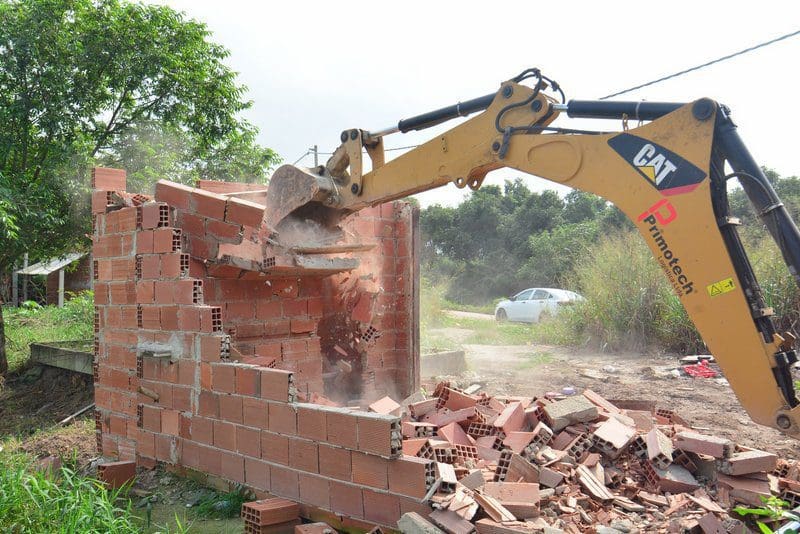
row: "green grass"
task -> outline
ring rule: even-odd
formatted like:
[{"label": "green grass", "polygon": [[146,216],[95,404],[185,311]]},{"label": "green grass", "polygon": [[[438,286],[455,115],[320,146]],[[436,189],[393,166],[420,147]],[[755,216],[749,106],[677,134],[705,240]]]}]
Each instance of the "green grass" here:
[{"label": "green grass", "polygon": [[30,455],[17,452],[0,452],[0,532],[34,534],[110,533],[121,534],[142,532],[143,527],[148,532],[167,534],[188,532],[187,521],[181,521],[176,513],[166,519],[170,526],[152,524],[146,517],[139,517],[134,513],[127,486],[119,489],[107,489],[104,484],[93,478],[79,475],[69,458],[62,461],[64,466],[54,472],[38,470],[36,463]]},{"label": "green grass", "polygon": [[440,328],[456,328],[472,331],[463,341],[463,344],[499,345],[527,345],[534,342],[534,329],[532,325],[517,323],[500,323],[490,320],[443,315],[439,320]]},{"label": "green grass", "polygon": [[542,352],[538,353],[533,353],[525,356],[525,360],[515,366],[517,370],[525,370],[532,369],[537,367],[554,361],[554,355],[549,352]]},{"label": "green grass", "polygon": [[[423,277],[421,295],[421,319],[420,324],[421,348],[423,353],[447,350],[458,350],[465,344],[488,345],[528,345],[540,341],[538,332],[542,331],[544,323],[533,325],[517,323],[498,323],[493,320],[463,317],[453,317],[443,312],[448,309],[456,309],[464,311],[493,312],[494,304],[490,304],[483,307],[466,307],[448,302],[444,299],[444,286],[435,286]],[[464,338],[457,341],[440,330],[443,329],[457,329],[469,331]]]},{"label": "green grass", "polygon": [[10,372],[17,371],[24,367],[30,356],[29,344],[37,342],[87,340],[93,339],[93,316],[94,308],[92,292],[88,291],[79,294],[68,300],[62,308],[55,306],[43,306],[30,302],[18,308],[3,308],[5,322],[6,344]]},{"label": "green grass", "polygon": [[426,354],[446,351],[461,350],[461,344],[443,334],[427,331],[420,334],[420,348],[422,353]]},{"label": "green grass", "polygon": [[239,516],[242,506],[246,502],[252,500],[251,496],[248,490],[240,486],[229,492],[225,493],[214,493],[202,499],[198,504],[195,510],[196,517],[204,519],[227,519]]},{"label": "green grass", "polygon": [[481,305],[461,304],[450,301],[443,298],[442,305],[443,309],[451,310],[464,311],[494,315],[495,308],[497,304],[503,298],[499,298],[491,303]]},{"label": "green grass", "polygon": [[31,459],[23,454],[0,454],[0,531],[12,533],[54,533],[95,532],[134,533],[140,531],[132,519],[129,501],[122,499],[125,490],[108,490],[96,480],[79,476],[71,469],[64,467],[52,475],[40,472],[33,467]]}]

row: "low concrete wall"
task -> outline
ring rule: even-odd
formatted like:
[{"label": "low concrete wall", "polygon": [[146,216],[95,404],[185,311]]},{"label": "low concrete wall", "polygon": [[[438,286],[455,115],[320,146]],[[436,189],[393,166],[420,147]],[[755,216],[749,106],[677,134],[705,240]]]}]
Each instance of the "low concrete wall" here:
[{"label": "low concrete wall", "polygon": [[427,354],[423,354],[420,359],[421,376],[424,378],[447,375],[457,375],[467,370],[465,355],[465,351],[447,351]]},{"label": "low concrete wall", "polygon": [[93,365],[92,340],[85,341],[67,341],[44,343],[34,343],[30,344],[31,361],[41,364],[65,369],[86,374],[93,374]]}]

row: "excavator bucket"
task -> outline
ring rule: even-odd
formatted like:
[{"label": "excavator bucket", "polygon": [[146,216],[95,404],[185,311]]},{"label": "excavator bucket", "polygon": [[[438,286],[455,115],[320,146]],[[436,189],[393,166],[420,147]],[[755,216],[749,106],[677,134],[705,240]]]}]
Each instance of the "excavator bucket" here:
[{"label": "excavator bucket", "polygon": [[286,216],[314,200],[319,193],[320,189],[318,181],[315,176],[303,169],[290,165],[283,165],[274,172],[269,183],[266,196],[266,205],[264,223],[270,231],[275,231],[277,226]]},{"label": "excavator bucket", "polygon": [[284,164],[276,170],[270,180],[266,195],[266,206],[263,224],[267,232],[283,245],[300,245],[303,237],[302,227],[315,230],[309,234],[319,235],[319,230],[324,228],[333,229],[345,213],[328,205],[335,192],[333,180],[325,174],[316,174],[311,170]]}]

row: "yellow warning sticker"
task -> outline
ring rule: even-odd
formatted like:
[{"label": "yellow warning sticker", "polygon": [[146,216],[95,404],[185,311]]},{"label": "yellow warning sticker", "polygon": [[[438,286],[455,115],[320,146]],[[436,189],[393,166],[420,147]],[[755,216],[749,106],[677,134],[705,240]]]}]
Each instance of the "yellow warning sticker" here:
[{"label": "yellow warning sticker", "polygon": [[733,278],[728,278],[707,286],[708,294],[712,297],[714,297],[734,290],[736,287],[734,283]]}]

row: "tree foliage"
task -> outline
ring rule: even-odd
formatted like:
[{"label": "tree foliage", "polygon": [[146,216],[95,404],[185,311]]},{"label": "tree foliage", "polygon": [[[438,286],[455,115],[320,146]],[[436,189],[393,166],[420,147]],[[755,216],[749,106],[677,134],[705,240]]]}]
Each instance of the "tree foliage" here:
[{"label": "tree foliage", "polygon": [[236,82],[236,74],[224,63],[229,51],[210,41],[208,28],[167,7],[111,0],[0,0],[0,146],[0,172],[6,178],[3,193],[20,226],[27,228],[17,246],[0,250],[0,270],[6,269],[25,249],[34,257],[55,254],[85,239],[86,218],[79,215],[86,204],[75,199],[87,190],[87,168],[96,161],[133,167],[133,182],[143,186],[156,177],[175,177],[183,179],[222,177],[261,179],[277,158],[273,152],[255,144],[256,129],[239,116],[251,104],[244,99],[245,88]]},{"label": "tree foliage", "polygon": [[33,261],[89,245],[88,170],[96,162],[130,168],[133,187],[144,191],[157,178],[174,178],[185,182],[198,178],[226,178],[253,181],[265,181],[266,172],[278,159],[274,152],[256,144],[257,130],[239,115],[251,105],[244,97],[245,89],[225,62],[229,51],[211,41],[208,28],[167,7],[115,0],[0,0],[0,130],[0,274],[7,273],[26,251]]},{"label": "tree foliage", "polygon": [[447,297],[455,301],[469,303],[482,303],[497,297],[507,295],[532,285],[558,285],[597,238],[600,232],[613,232],[630,224],[621,212],[597,196],[578,191],[571,192],[562,199],[553,191],[531,192],[521,180],[505,181],[504,187],[488,186],[476,191],[458,207],[431,206],[421,212],[421,222],[423,241],[422,263],[431,277],[448,280]]}]

